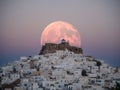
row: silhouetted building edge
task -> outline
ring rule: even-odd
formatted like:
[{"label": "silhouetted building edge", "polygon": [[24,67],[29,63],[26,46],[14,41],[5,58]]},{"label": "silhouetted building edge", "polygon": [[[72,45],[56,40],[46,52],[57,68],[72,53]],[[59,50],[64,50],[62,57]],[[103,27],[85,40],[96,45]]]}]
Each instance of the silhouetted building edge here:
[{"label": "silhouetted building edge", "polygon": [[60,44],[51,43],[47,43],[44,45],[43,45],[41,50],[40,51],[39,55],[44,54],[51,53],[55,53],[57,49],[58,50],[63,50],[67,49],[67,50],[75,53],[76,54],[83,54],[83,52],[82,48],[79,48],[74,46],[70,46],[69,43],[64,41],[65,42],[61,42]]}]

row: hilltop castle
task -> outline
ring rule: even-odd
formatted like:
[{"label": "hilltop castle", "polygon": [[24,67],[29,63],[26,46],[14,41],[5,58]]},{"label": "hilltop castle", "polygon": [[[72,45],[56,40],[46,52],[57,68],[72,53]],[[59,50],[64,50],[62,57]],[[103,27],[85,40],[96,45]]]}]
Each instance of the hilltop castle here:
[{"label": "hilltop castle", "polygon": [[68,41],[67,43],[65,39],[62,39],[60,44],[51,43],[47,43],[44,45],[43,45],[41,50],[39,54],[40,55],[41,54],[54,53],[57,51],[55,50],[63,50],[68,49],[68,51],[71,51],[77,54],[83,54],[83,52],[82,48],[79,48],[74,46],[70,46]]}]

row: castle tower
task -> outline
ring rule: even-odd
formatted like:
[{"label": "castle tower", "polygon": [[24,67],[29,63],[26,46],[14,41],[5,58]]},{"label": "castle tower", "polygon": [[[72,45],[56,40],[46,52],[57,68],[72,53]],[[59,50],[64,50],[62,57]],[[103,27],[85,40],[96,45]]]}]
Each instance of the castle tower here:
[{"label": "castle tower", "polygon": [[62,39],[61,42],[61,44],[64,44],[69,45],[69,42],[64,39]]},{"label": "castle tower", "polygon": [[79,48],[74,46],[70,46],[69,43],[70,42],[67,42],[64,38],[63,40],[62,38],[61,43],[57,44],[53,43],[47,43],[44,45],[42,47],[40,51],[39,56],[41,54],[54,53],[57,51],[55,50],[66,50],[67,49],[69,51],[73,52],[77,54],[83,54],[83,52],[82,48]]}]

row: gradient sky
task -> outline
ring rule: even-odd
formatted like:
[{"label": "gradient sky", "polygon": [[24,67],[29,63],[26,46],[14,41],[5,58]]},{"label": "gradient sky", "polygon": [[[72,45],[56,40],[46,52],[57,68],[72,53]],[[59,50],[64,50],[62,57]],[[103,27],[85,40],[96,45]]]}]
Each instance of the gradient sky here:
[{"label": "gradient sky", "polygon": [[54,21],[59,21],[57,20],[65,21],[70,23],[75,27],[77,28],[80,33],[82,45],[83,50],[85,55],[91,55],[94,57],[102,59],[107,63],[113,66],[120,66],[120,13],[120,0],[0,0],[0,66],[4,65],[9,62],[11,62],[15,60],[18,60],[20,56],[28,56],[33,55],[31,56],[38,54],[40,50],[40,37],[41,33],[48,24]]}]

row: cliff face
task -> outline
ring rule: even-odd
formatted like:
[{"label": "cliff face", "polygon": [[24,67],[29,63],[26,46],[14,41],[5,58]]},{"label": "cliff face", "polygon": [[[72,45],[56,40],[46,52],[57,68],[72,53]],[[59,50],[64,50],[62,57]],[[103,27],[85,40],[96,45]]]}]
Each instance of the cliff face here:
[{"label": "cliff face", "polygon": [[77,54],[83,54],[83,52],[82,48],[74,47],[75,46],[70,46],[68,42],[62,42],[64,43],[57,44],[51,43],[47,43],[44,45],[43,45],[41,50],[39,54],[39,55],[42,54],[51,53],[55,53],[57,49],[58,50],[63,50],[68,49],[68,50],[73,52]]}]

